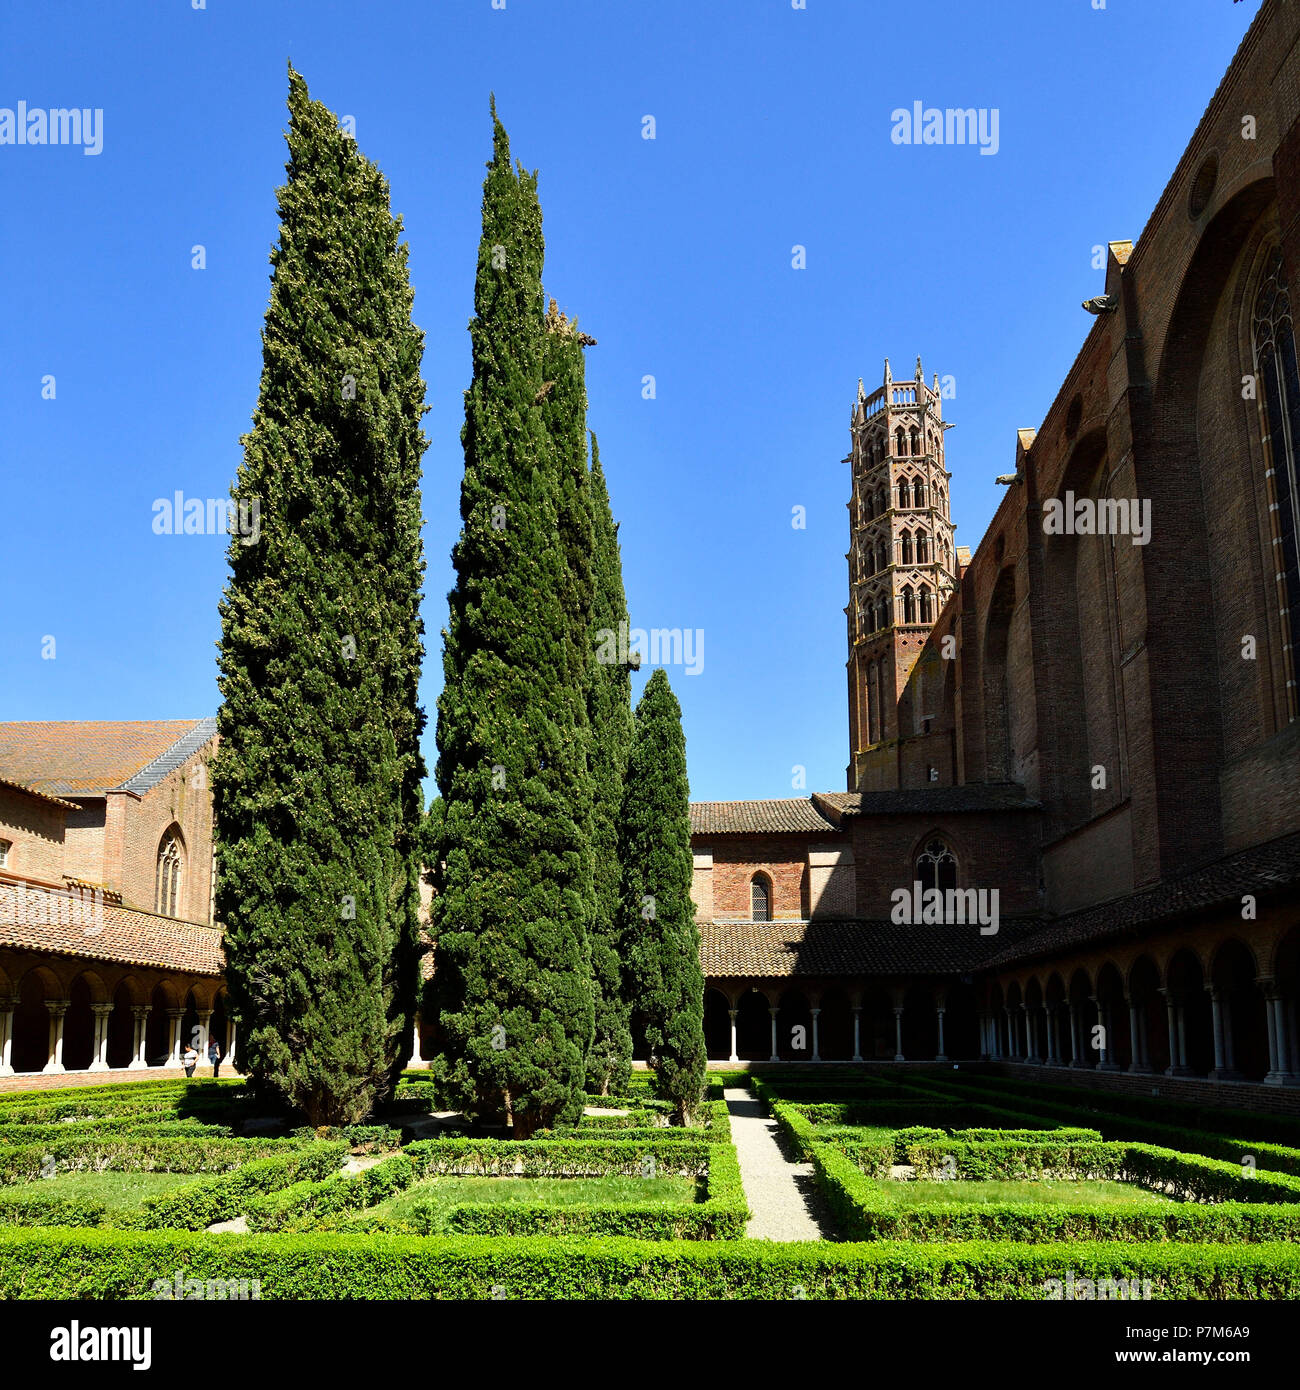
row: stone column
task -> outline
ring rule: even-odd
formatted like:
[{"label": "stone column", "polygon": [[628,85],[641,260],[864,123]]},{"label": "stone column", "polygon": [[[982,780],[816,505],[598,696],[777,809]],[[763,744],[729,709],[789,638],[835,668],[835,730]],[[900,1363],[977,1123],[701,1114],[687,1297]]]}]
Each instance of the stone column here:
[{"label": "stone column", "polygon": [[1207,985],[1207,992],[1211,999],[1214,1058],[1213,1069],[1210,1074],[1210,1079],[1219,1080],[1231,1079],[1231,1071],[1226,1052],[1225,1041],[1225,1017],[1227,1006],[1218,989]]},{"label": "stone column", "polygon": [[895,1062],[901,1062],[906,1060],[903,1051],[901,1028],[901,1023],[903,1012],[903,1006],[894,1006],[893,1011],[895,1019],[896,1049]]},{"label": "stone column", "polygon": [[739,1060],[737,1050],[737,1017],[738,1009],[729,1007],[728,1012],[730,1027],[730,1050],[729,1061],[736,1064]]},{"label": "stone column", "polygon": [[1164,1075],[1181,1076],[1186,1074],[1186,1068],[1183,1062],[1183,1031],[1181,1017],[1181,1007],[1171,990],[1163,989],[1166,1006],[1170,1064]]},{"label": "stone column", "polygon": [[1259,981],[1264,992],[1269,1053],[1269,1069],[1263,1084],[1283,1085],[1289,1082],[1289,1051],[1287,1035],[1287,1021],[1285,1004],[1272,980],[1266,978]]},{"label": "stone column", "polygon": [[771,1023],[771,1054],[769,1062],[779,1062],[777,1030],[777,1017],[779,1011],[779,1007],[769,1007],[769,1012]]},{"label": "stone column", "polygon": [[1053,1006],[1045,1004],[1044,1006],[1047,1040],[1047,1065],[1052,1066],[1057,1064],[1056,1014]]},{"label": "stone column", "polygon": [[183,1008],[169,1008],[165,1010],[168,1021],[168,1055],[164,1065],[170,1067],[180,1067],[182,1063],[182,1057],[183,1045],[181,1035],[180,1024],[185,1012]]},{"label": "stone column", "polygon": [[48,999],[44,1001],[49,1016],[49,1058],[42,1071],[47,1074],[60,1074],[66,1071],[63,1062],[64,1019],[71,1002],[67,999]]},{"label": "stone column", "polygon": [[200,1038],[197,1050],[199,1054],[199,1063],[204,1064],[208,1062],[207,1053],[210,1040],[209,1026],[212,1013],[211,1009],[197,1010],[197,1016],[200,1033]]},{"label": "stone column", "polygon": [[108,1023],[113,1007],[112,1003],[98,1003],[91,1006],[94,1023],[94,1044],[89,1070],[94,1071],[105,1071],[109,1070],[106,1058],[108,1039]]},{"label": "stone column", "polygon": [[1112,1004],[1108,1001],[1098,998],[1097,1003],[1099,1021],[1103,1027],[1105,1044],[1101,1051],[1098,1069],[1110,1071],[1122,1070],[1115,1058],[1114,1035],[1113,1029],[1114,1021]]},{"label": "stone column", "polygon": [[820,1008],[811,1008],[812,1028],[812,1048],[811,1061],[816,1062],[821,1061],[819,1049],[819,1020]]},{"label": "stone column", "polygon": [[12,1063],[12,1050],[14,1026],[13,1021],[14,1011],[18,1003],[17,997],[4,996],[0,998],[0,1076],[9,1076],[14,1074]]},{"label": "stone column", "polygon": [[150,1012],[150,1005],[136,1005],[131,1008],[133,1019],[133,1057],[127,1069],[144,1069],[148,1065],[145,1059],[147,1018]]},{"label": "stone column", "polygon": [[940,1006],[936,1008],[938,1039],[938,1051],[935,1060],[941,1062],[947,1062],[945,1042],[944,1027],[945,1008]]},{"label": "stone column", "polygon": [[853,1062],[862,1062],[860,1043],[860,1025],[861,1005],[856,1005],[852,1007],[853,1017]]},{"label": "stone column", "polygon": [[1131,1055],[1129,1071],[1136,1073],[1144,1071],[1143,1061],[1144,1037],[1144,1013],[1131,997],[1126,1000],[1129,1011]]}]

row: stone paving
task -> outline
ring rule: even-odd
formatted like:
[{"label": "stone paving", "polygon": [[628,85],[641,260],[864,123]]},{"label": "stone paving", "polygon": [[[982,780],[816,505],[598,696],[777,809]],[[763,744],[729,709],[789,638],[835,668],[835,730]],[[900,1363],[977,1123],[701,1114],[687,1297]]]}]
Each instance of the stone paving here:
[{"label": "stone paving", "polygon": [[766,1115],[764,1105],[743,1088],[724,1089],[744,1190],[752,1215],[745,1232],[749,1238],[782,1241],[821,1240],[830,1234],[810,1197],[814,1187],[812,1164],[790,1161],[778,1141],[777,1122]]},{"label": "stone paving", "polygon": [[[128,1070],[80,1071],[53,1074],[37,1073],[0,1077],[0,1093],[53,1090],[74,1087],[96,1086],[132,1082],[185,1079],[183,1068],[162,1066]],[[212,1078],[212,1067],[208,1064],[197,1067],[193,1080]],[[240,1077],[233,1067],[222,1063],[219,1078]]]}]

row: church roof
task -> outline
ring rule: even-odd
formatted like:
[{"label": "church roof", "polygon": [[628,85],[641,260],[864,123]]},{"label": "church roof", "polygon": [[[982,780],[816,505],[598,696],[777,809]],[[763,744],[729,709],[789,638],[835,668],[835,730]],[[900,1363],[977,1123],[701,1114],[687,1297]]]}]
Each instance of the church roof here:
[{"label": "church roof", "polygon": [[0,723],[0,779],[52,796],[98,796],[110,790],[126,790],[143,795],[208,742],[216,733],[215,718],[195,720],[112,721],[28,721]]},{"label": "church roof", "polygon": [[864,792],[816,793],[811,800],[837,822],[842,816],[964,813],[968,812],[1027,811],[1039,809],[1040,803],[1028,797],[1023,787],[1012,783],[993,783]]},{"label": "church roof", "polygon": [[691,829],[693,835],[764,833],[834,833],[836,826],[820,813],[809,798],[691,803]]}]

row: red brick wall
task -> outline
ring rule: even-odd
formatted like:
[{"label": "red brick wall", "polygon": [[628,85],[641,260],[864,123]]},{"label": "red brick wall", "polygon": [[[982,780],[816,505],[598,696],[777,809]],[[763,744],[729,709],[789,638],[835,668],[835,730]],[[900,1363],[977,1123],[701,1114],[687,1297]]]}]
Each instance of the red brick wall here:
[{"label": "red brick wall", "polygon": [[64,818],[67,813],[56,806],[12,789],[0,787],[0,839],[12,842],[4,872],[26,880],[59,883],[64,872]]},{"label": "red brick wall", "polygon": [[751,914],[751,880],[756,872],[765,873],[771,882],[771,914],[774,919],[802,919],[807,913],[807,856],[810,843],[833,845],[836,836],[773,835],[749,836],[697,836],[694,848],[711,850],[713,857],[713,901],[715,918],[749,918]]}]

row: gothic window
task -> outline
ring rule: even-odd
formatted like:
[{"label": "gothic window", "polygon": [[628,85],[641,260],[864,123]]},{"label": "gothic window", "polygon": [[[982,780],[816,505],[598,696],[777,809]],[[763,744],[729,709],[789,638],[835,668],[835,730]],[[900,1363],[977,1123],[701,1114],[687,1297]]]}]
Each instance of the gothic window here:
[{"label": "gothic window", "polygon": [[928,533],[919,530],[916,534],[916,562],[921,565],[929,562],[929,550]]},{"label": "gothic window", "polygon": [[869,742],[873,744],[879,741],[881,736],[880,729],[881,708],[880,704],[881,664],[873,663],[869,666],[868,675],[869,721],[868,729]]},{"label": "gothic window", "polygon": [[925,494],[924,483],[920,478],[915,481],[913,492],[915,507],[920,508],[925,507]]},{"label": "gothic window", "polygon": [[887,509],[886,494],[885,488],[881,487],[877,493],[877,504],[876,506],[877,514],[883,515]]},{"label": "gothic window", "polygon": [[896,455],[903,456],[905,452],[905,433],[901,425],[895,432]]},{"label": "gothic window", "polygon": [[904,531],[901,537],[901,559],[903,564],[911,564],[913,551],[912,533]]},{"label": "gothic window", "polygon": [[911,453],[915,456],[919,456],[921,452],[919,431],[913,428],[910,435]]},{"label": "gothic window", "polygon": [[872,495],[868,493],[865,498],[865,519],[869,520],[873,519],[875,514],[874,507],[874,500]]},{"label": "gothic window", "polygon": [[902,602],[903,624],[911,624],[915,622],[915,597],[911,586],[905,586],[902,592]]},{"label": "gothic window", "polygon": [[931,591],[928,587],[923,585],[919,591],[920,620],[923,624],[933,622],[933,612]]},{"label": "gothic window", "polygon": [[866,577],[870,577],[874,572],[874,553],[873,548],[869,542],[863,546],[862,554],[863,572]]},{"label": "gothic window", "polygon": [[1279,570],[1284,591],[1280,598],[1284,606],[1284,639],[1294,652],[1300,645],[1300,483],[1297,472],[1297,455],[1300,450],[1300,386],[1292,315],[1280,247],[1273,251],[1255,300],[1252,325],[1253,346],[1257,373],[1262,379],[1262,402],[1266,411],[1272,458],[1274,498],[1281,552]]},{"label": "gothic window", "polygon": [[770,884],[764,876],[756,875],[751,882],[751,917],[754,922],[767,922],[771,920]]},{"label": "gothic window", "polygon": [[908,480],[904,479],[898,483],[898,489],[899,507],[906,509],[909,504],[909,496],[910,490]]},{"label": "gothic window", "polygon": [[944,891],[957,888],[957,862],[951,851],[941,839],[935,838],[929,841],[917,857],[915,868],[915,877],[920,883],[923,891],[934,888]]},{"label": "gothic window", "polygon": [[887,550],[885,543],[882,539],[878,543],[876,548],[877,570],[882,570],[886,569],[888,565]]},{"label": "gothic window", "polygon": [[878,607],[878,628],[883,629],[889,626],[889,619],[888,600],[882,597],[879,602]]},{"label": "gothic window", "polygon": [[163,837],[159,847],[156,869],[156,884],[155,909],[159,914],[175,917],[180,900],[180,890],[183,865],[183,856],[179,836],[174,828],[168,830]]}]

